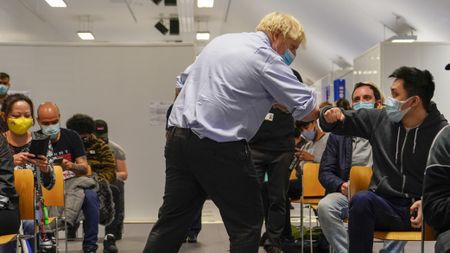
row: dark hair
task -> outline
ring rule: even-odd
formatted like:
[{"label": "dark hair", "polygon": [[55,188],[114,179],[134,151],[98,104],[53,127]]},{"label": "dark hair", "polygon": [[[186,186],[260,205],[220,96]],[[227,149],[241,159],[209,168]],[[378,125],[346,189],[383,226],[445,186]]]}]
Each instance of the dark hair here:
[{"label": "dark hair", "polygon": [[381,100],[382,100],[381,92],[379,90],[373,83],[369,82],[360,82],[355,84],[352,94],[352,99],[353,101],[353,96],[355,91],[359,88],[365,86],[369,87],[373,92],[374,96],[376,101]]},{"label": "dark hair", "polygon": [[400,79],[404,81],[403,85],[409,97],[414,96],[418,96],[421,98],[424,108],[427,109],[434,94],[435,85],[432,74],[427,70],[421,70],[414,67],[410,67],[402,66],[394,71],[388,78],[393,78]]},{"label": "dark hair", "polygon": [[0,79],[10,79],[10,76],[6,73],[4,72],[0,72]]},{"label": "dark hair", "polygon": [[25,95],[20,93],[15,93],[17,94],[11,94],[6,97],[2,104],[1,112],[3,112],[6,119],[11,112],[12,108],[12,107],[16,102],[20,101],[24,101],[29,104],[32,118],[34,119],[34,108],[33,104],[31,100],[28,96]]},{"label": "dark hair", "polygon": [[301,131],[303,131],[304,127],[305,128],[310,124],[314,122],[314,120],[312,121],[307,122],[301,121],[295,121],[295,127],[299,129]]},{"label": "dark hair", "polygon": [[89,116],[84,114],[76,114],[67,120],[66,125],[68,129],[71,129],[75,131],[79,134],[90,134],[94,133],[95,127],[95,123],[92,117]]},{"label": "dark hair", "polygon": [[350,104],[348,100],[344,98],[339,99],[336,103],[336,106],[344,109],[345,110],[350,110],[351,108]]},{"label": "dark hair", "polygon": [[321,108],[328,106],[332,106],[332,104],[330,102],[326,101],[322,102],[319,104],[319,109],[323,109]]}]

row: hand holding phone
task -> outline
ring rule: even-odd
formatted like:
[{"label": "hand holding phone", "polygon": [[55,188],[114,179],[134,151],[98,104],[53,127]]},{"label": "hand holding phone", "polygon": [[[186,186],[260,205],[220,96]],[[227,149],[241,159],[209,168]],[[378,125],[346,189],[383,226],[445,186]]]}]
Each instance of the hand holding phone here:
[{"label": "hand holding phone", "polygon": [[63,158],[57,158],[53,160],[53,164],[56,165],[61,166],[63,161]]}]

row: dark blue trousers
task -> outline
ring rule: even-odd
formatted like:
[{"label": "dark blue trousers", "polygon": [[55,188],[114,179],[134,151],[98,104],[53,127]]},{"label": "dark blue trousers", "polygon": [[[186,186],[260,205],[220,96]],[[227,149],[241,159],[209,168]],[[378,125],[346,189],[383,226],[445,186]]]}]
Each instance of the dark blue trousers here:
[{"label": "dark blue trousers", "polygon": [[412,200],[404,198],[390,198],[385,196],[381,196],[371,191],[363,191],[358,193],[351,199],[349,209],[349,253],[372,253],[373,241],[373,234],[375,230],[382,231],[400,231],[413,230],[410,225],[410,213],[409,209],[412,204]]}]

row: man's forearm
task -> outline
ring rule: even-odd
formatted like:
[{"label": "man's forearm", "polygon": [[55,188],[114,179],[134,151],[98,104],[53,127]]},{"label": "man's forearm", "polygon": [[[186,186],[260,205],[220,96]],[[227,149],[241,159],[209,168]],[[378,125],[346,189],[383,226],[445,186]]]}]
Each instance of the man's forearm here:
[{"label": "man's forearm", "polygon": [[83,175],[87,173],[88,171],[88,169],[86,165],[73,163],[72,164],[69,169],[70,170],[76,174],[77,175]]}]

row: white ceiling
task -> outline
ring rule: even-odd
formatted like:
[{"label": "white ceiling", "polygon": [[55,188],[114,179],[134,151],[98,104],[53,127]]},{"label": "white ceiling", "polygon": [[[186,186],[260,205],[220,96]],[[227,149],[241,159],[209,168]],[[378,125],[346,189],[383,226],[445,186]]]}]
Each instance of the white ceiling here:
[{"label": "white ceiling", "polygon": [[[266,14],[273,11],[287,12],[298,18],[305,28],[308,42],[305,50],[299,50],[294,65],[310,82],[318,79],[335,69],[340,67],[334,63],[342,62],[352,64],[353,59],[377,43],[395,34],[383,25],[390,27],[395,26],[395,14],[404,17],[410,26],[415,28],[419,41],[450,41],[450,0],[286,0],[215,0],[215,6],[211,9],[194,9],[195,16],[202,21],[193,27],[197,30],[209,30],[213,37],[224,33],[233,32],[253,31],[259,20]],[[163,2],[156,6],[152,0],[66,0],[68,8],[51,8],[42,0],[0,0],[0,42],[81,42],[75,32],[86,29],[87,24],[81,16],[89,15],[90,19],[89,29],[96,35],[96,42],[149,43],[172,42],[178,40],[192,43],[194,35],[190,33],[177,36],[163,35],[152,26],[162,17],[166,19],[177,15],[177,7],[165,7]]]}]

